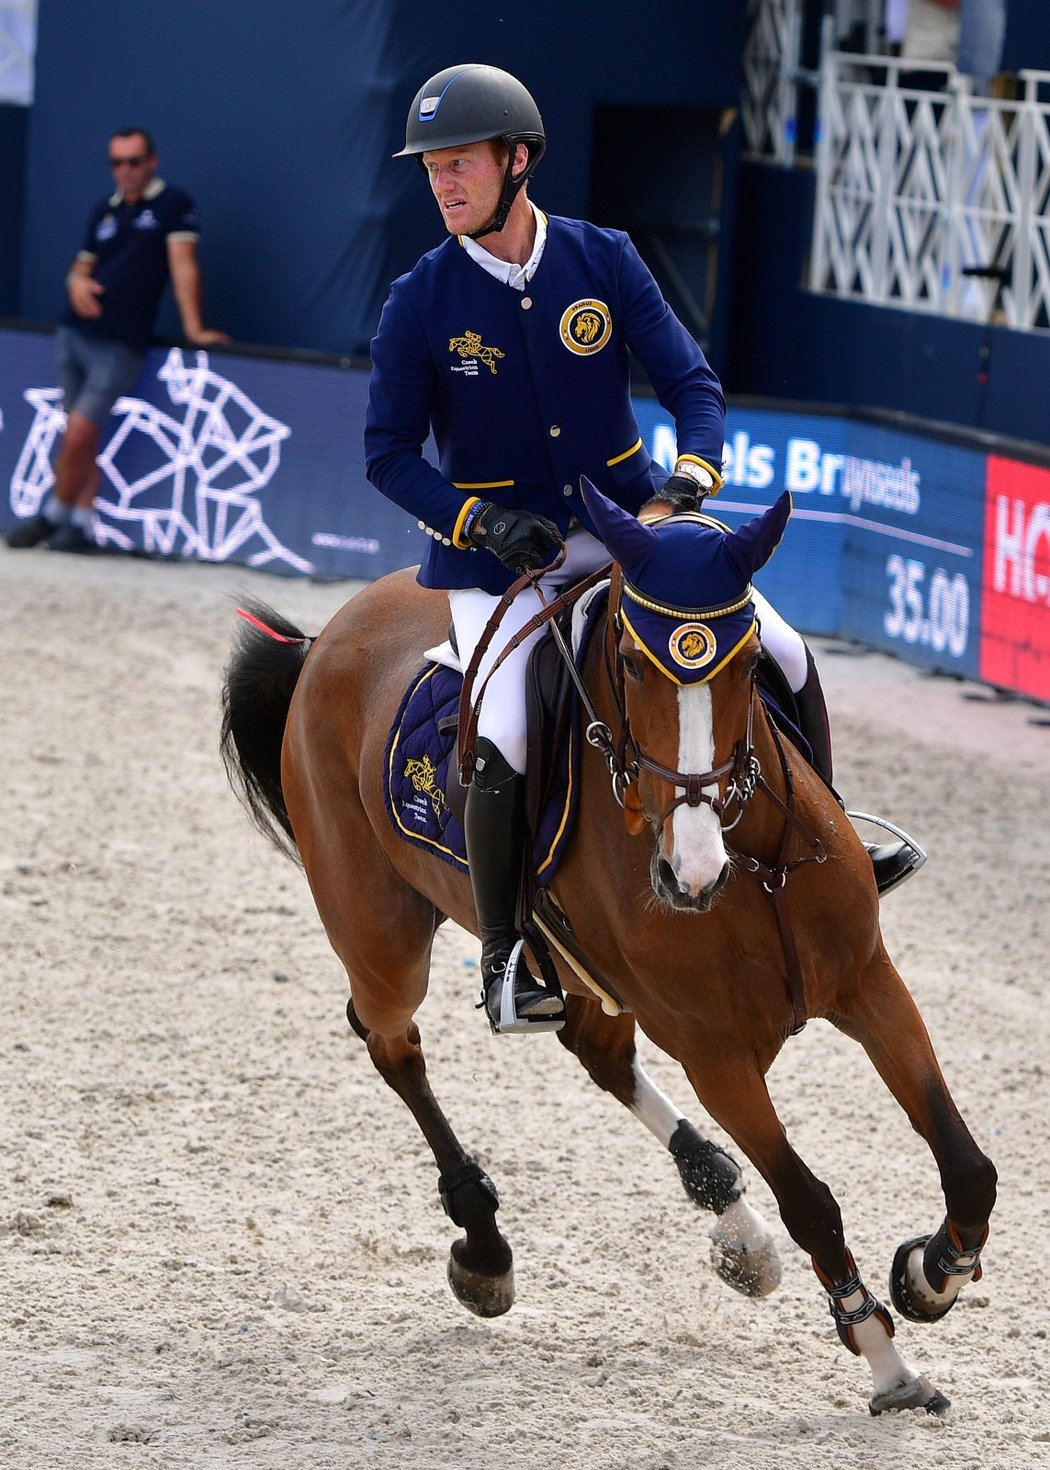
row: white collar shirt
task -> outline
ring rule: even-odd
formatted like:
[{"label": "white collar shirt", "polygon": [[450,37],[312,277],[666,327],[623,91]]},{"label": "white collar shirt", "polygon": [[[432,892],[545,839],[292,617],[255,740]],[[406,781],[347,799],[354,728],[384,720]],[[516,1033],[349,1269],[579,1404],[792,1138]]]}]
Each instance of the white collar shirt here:
[{"label": "white collar shirt", "polygon": [[464,248],[472,260],[496,279],[517,290],[524,291],[526,285],[532,278],[539,264],[547,238],[547,226],[545,216],[529,201],[536,224],[536,236],[534,246],[528,261],[523,265],[498,259],[476,241],[464,236],[459,237]]}]

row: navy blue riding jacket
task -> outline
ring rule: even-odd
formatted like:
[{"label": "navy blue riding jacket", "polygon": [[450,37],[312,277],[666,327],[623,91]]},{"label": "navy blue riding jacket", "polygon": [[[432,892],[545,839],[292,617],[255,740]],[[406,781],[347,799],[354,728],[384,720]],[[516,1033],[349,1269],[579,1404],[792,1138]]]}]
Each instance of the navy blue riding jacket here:
[{"label": "navy blue riding jacket", "polygon": [[[571,219],[549,217],[546,244],[536,272],[522,292],[495,279],[477,265],[454,236],[421,258],[413,270],[394,282],[374,339],[365,440],[367,476],[381,492],[415,516],[431,537],[417,578],[425,587],[477,587],[498,595],[511,583],[511,575],[490,551],[472,548],[461,536],[465,514],[479,498],[545,515],[566,532],[572,518],[594,531],[578,490],[581,474],[634,514],[654,492],[653,463],[639,435],[630,395],[628,348],[642,364],[660,402],[675,420],[678,451],[721,465],[725,403],[719,383],[696,343],[673,313],[627,235]],[[432,430],[438,453],[437,467],[423,459],[422,449]]]}]

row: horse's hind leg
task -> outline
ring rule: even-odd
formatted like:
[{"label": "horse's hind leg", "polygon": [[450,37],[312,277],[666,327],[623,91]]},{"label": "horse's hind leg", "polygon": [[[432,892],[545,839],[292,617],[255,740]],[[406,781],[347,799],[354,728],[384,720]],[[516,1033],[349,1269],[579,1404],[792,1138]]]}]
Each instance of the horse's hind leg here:
[{"label": "horse's hind leg", "polygon": [[950,1310],[964,1285],[981,1277],[980,1256],[996,1194],[996,1170],[973,1138],[957,1110],[938,1065],[926,1028],[910,995],[890,961],[884,958],[879,971],[858,988],[847,1013],[831,1017],[838,1027],[863,1045],[875,1067],[931,1150],[938,1166],[946,1207],[946,1217],[934,1235],[915,1237],[903,1243],[896,1253],[890,1276],[891,1298],[901,1314],[916,1322],[936,1321]]},{"label": "horse's hind leg", "polygon": [[873,1393],[869,1406],[873,1414],[889,1408],[921,1407],[932,1413],[942,1413],[949,1401],[904,1361],[893,1342],[893,1323],[888,1312],[865,1288],[845,1240],[840,1209],[827,1185],[815,1177],[787,1140],[753,1055],[691,1055],[683,1051],[683,1061],[703,1106],[732,1136],[764,1176],[777,1200],[784,1223],[795,1242],[811,1257],[818,1276],[826,1288],[840,1338],[852,1353],[865,1358],[872,1375]]},{"label": "horse's hind leg", "polygon": [[685,1192],[698,1207],[717,1216],[711,1231],[713,1266],[732,1288],[755,1298],[771,1293],[781,1281],[781,1265],[774,1241],[762,1216],[746,1201],[740,1167],[722,1148],[702,1136],[647,1074],[637,1055],[634,1018],[627,1014],[610,1018],[592,998],[566,995],[567,1020],[557,1039],[578,1058],[596,1084],[614,1096],[638,1118],[670,1153],[677,1166]]},{"label": "horse's hind leg", "polygon": [[500,1200],[493,1182],[463,1148],[430,1089],[418,1029],[413,1021],[401,1035],[389,1036],[367,1029],[358,1019],[352,998],[347,1004],[347,1018],[354,1030],[365,1040],[371,1059],[382,1077],[407,1105],[432,1149],[439,1172],[438,1190],[447,1215],[466,1233],[451,1246],[448,1268],[449,1285],[460,1302],[478,1315],[491,1318],[507,1312],[514,1302],[514,1287],[511,1248],[494,1221]]}]

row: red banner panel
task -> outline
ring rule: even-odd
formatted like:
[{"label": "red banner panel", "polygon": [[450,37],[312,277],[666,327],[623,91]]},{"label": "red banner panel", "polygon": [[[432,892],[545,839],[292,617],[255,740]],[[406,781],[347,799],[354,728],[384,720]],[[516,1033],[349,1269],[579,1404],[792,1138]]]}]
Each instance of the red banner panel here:
[{"label": "red banner panel", "polygon": [[980,679],[1041,700],[1050,701],[1050,470],[991,455],[987,459],[980,663]]}]

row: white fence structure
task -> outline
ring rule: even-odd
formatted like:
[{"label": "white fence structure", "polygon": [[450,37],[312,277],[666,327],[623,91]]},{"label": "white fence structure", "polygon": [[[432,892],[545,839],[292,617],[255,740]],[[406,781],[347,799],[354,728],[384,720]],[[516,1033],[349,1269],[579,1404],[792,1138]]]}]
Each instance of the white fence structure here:
[{"label": "white fence structure", "polygon": [[[1018,98],[1008,100],[971,95],[967,79],[949,66],[827,51],[822,59],[817,199],[809,286],[813,289],[879,304],[1029,329],[1050,329],[1050,73],[1021,72]],[[908,71],[944,76],[944,90],[931,91],[908,87]]]},{"label": "white fence structure", "polygon": [[[995,321],[1021,330],[1050,330],[1050,73],[1020,72],[1016,96],[1008,99],[973,95],[970,80],[947,64],[834,51],[831,42],[852,0],[835,0],[836,14],[824,17],[816,138],[817,197],[808,283],[811,289],[877,304],[984,322]],[[749,31],[743,58],[742,122],[747,153],[783,166],[810,166],[810,157],[798,157],[797,118],[800,91],[816,79],[800,65],[804,0],[748,0]]]},{"label": "white fence structure", "polygon": [[37,17],[37,0],[0,0],[0,102],[29,106],[32,102],[34,89],[34,63]]},{"label": "white fence structure", "polygon": [[802,0],[748,0],[748,35],[743,54],[742,122],[747,152],[790,166],[795,155],[798,84],[798,68],[802,21]]}]

